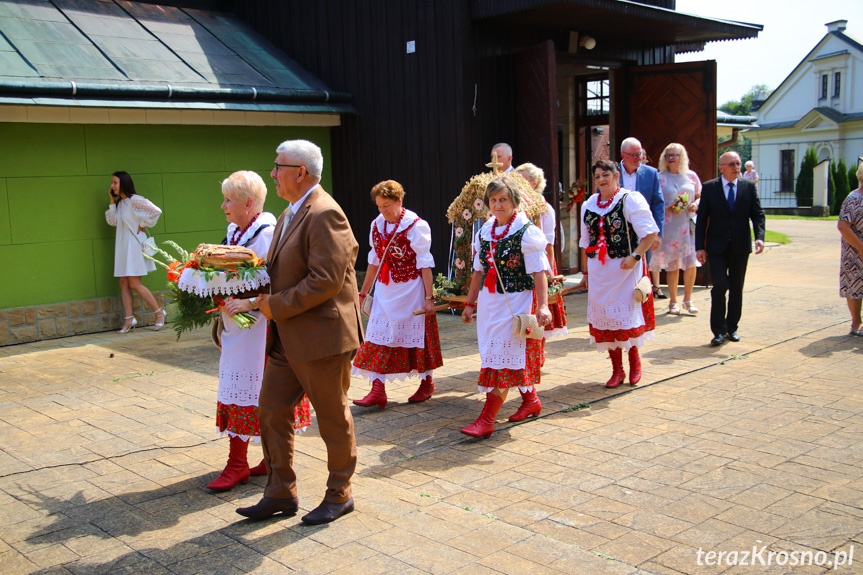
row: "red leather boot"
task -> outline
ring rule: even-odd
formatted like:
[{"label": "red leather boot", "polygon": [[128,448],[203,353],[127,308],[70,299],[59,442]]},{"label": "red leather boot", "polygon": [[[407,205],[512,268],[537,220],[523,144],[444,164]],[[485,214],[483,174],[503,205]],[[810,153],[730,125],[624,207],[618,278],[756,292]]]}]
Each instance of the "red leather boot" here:
[{"label": "red leather boot", "polygon": [[435,387],[431,375],[427,375],[422,381],[417,391],[413,395],[408,398],[408,402],[415,403],[423,402],[431,398],[435,390]]},{"label": "red leather boot", "polygon": [[208,488],[215,490],[222,491],[231,489],[239,483],[245,483],[249,480],[250,472],[247,461],[247,454],[248,442],[237,436],[229,436],[230,442],[229,458],[226,467],[216,479],[207,485]]},{"label": "red leather boot", "polygon": [[384,383],[380,380],[374,380],[372,383],[372,390],[362,399],[353,401],[354,404],[366,407],[377,406],[380,408],[385,408],[387,404],[387,398]]},{"label": "red leather boot", "polygon": [[642,376],[642,369],[639,352],[637,347],[634,346],[629,349],[628,353],[630,372],[629,378],[630,380],[630,384],[634,385],[638,383]]},{"label": "red leather boot", "polygon": [[493,393],[487,393],[486,403],[483,410],[480,415],[474,423],[462,429],[461,432],[470,436],[488,438],[493,433],[495,420],[503,402],[503,398]]},{"label": "red leather boot", "polygon": [[538,416],[541,411],[542,405],[538,397],[534,387],[534,389],[528,392],[521,392],[522,400],[522,404],[519,408],[513,415],[509,417],[509,421],[514,422],[518,422],[523,420],[530,416]]},{"label": "red leather boot", "polygon": [[267,469],[266,465],[265,460],[261,459],[263,460],[256,466],[250,469],[250,476],[260,476],[267,475]]},{"label": "red leather boot", "polygon": [[605,385],[606,388],[616,388],[622,383],[625,378],[625,373],[623,369],[622,358],[622,348],[616,348],[609,350],[609,357],[611,358],[613,369],[613,373],[611,377]]}]

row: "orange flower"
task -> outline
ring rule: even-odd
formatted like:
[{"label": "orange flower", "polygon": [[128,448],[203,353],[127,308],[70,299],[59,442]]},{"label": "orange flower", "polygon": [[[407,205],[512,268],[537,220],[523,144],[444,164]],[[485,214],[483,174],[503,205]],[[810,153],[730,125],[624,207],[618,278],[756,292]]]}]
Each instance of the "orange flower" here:
[{"label": "orange flower", "polygon": [[167,276],[169,281],[176,283],[179,281],[180,277],[185,266],[183,262],[179,261],[175,261],[168,264]]}]

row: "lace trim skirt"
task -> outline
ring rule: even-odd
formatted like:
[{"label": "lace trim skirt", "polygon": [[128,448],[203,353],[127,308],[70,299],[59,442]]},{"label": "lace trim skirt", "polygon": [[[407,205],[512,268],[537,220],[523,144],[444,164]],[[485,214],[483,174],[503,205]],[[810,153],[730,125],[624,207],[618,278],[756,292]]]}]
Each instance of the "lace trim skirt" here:
[{"label": "lace trim skirt", "polygon": [[434,314],[425,316],[424,348],[391,347],[366,341],[361,347],[354,361],[352,369],[352,375],[371,380],[379,379],[384,382],[402,380],[417,376],[424,377],[443,365],[440,341],[436,318]]},{"label": "lace trim skirt", "polygon": [[542,340],[531,339],[526,341],[525,369],[516,370],[506,369],[481,368],[478,384],[478,391],[486,393],[490,392],[494,389],[507,389],[518,386],[522,391],[531,391],[534,385],[539,384],[541,380],[541,363],[542,357],[541,344]]},{"label": "lace trim skirt", "polygon": [[[224,404],[218,401],[217,405],[216,424],[217,428],[222,435],[238,436],[247,442],[250,438],[256,443],[260,443],[260,430],[258,412],[258,406],[240,406],[232,404]],[[294,411],[294,428],[296,433],[301,433],[311,425],[311,407],[308,397],[304,396]]]}]

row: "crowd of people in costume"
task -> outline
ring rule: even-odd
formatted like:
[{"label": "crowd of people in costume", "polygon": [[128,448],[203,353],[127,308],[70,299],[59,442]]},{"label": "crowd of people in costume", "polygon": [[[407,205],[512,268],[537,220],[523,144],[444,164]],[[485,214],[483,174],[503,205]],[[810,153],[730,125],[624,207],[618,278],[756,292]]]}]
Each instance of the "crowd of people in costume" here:
[{"label": "crowd of people in costume", "polygon": [[[369,380],[370,390],[353,404],[384,409],[388,405],[387,384],[414,378],[420,383],[408,403],[426,402],[435,394],[434,371],[443,365],[435,305],[431,227],[424,219],[404,206],[405,189],[393,179],[380,182],[370,192],[379,214],[370,224],[366,277],[358,290],[354,268],[360,250],[344,212],[320,186],[323,158],[320,148],[304,140],[288,140],[279,146],[271,176],[288,206],[279,218],[263,210],[267,189],[255,172],[234,172],[222,184],[222,208],[229,223],[223,244],[246,247],[266,258],[270,284],[265,291],[225,299],[219,310],[225,320],[241,312],[264,320],[242,329],[232,321],[220,321],[213,337],[221,351],[216,419],[218,430],[229,437],[229,458],[225,469],[207,486],[218,491],[229,489],[255,475],[267,475],[267,486],[259,503],[236,511],[252,520],[299,511],[293,462],[294,436],[310,425],[313,409],[327,450],[328,479],[324,500],[302,520],[310,524],[326,523],[354,510],[350,479],[356,467],[356,443],[348,393],[351,375]],[[660,155],[660,172],[642,165],[644,154],[637,139],[624,139],[621,164],[601,159],[590,168],[595,192],[581,206],[579,245],[587,256],[582,285],[588,288],[587,318],[591,343],[611,357],[612,373],[605,386],[612,389],[627,381],[622,353],[627,353],[629,384],[637,384],[643,375],[639,349],[654,336],[656,284],[650,286],[649,271],[672,272],[670,314],[678,314],[676,274],[684,270],[684,307],[691,315],[698,312],[691,300],[695,267],[709,258],[715,282],[710,327],[723,330],[735,341],[742,284],[738,264],[749,252],[716,240],[725,233],[722,219],[736,216],[753,220],[758,254],[763,247],[763,212],[739,175],[740,161],[736,154],[724,154],[719,165],[724,178],[704,185],[709,200],[699,208],[703,185],[689,167],[684,146],[670,143]],[[477,419],[460,432],[478,438],[489,438],[509,390],[517,387],[522,401],[508,419],[515,422],[540,415],[543,406],[538,393],[547,339],[567,335],[566,314],[561,294],[548,288],[559,273],[553,250],[559,229],[552,206],[528,212],[524,205],[541,206],[545,180],[542,170],[529,162],[513,168],[511,146],[497,143],[492,150],[493,175],[481,200],[489,216],[472,231],[470,283],[461,317],[465,324],[475,324],[481,364],[477,385],[486,401]],[[132,236],[154,224],[160,211],[136,194],[127,173],[117,173],[113,184],[107,220],[118,227],[118,272],[122,286],[137,290],[141,280],[122,282],[131,272],[125,259],[139,263]],[[252,468],[247,461],[248,441],[261,441],[265,459]],[[710,231],[690,223],[696,213],[711,219]],[[153,304],[158,328],[165,322],[165,313]],[[364,337],[361,315],[369,317]],[[732,292],[727,314],[724,294]],[[122,334],[135,326],[128,320]],[[722,186],[730,182],[725,201]]]}]

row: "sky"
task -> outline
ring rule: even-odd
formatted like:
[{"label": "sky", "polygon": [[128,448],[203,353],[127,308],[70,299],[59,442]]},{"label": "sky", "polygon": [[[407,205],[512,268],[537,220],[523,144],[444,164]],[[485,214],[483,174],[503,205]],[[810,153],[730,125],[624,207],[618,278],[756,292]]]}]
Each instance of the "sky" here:
[{"label": "sky", "polygon": [[848,20],[846,33],[863,43],[863,0],[724,0],[720,2],[705,0],[676,0],[676,11],[697,15],[763,25],[763,29],[755,39],[716,42],[708,43],[702,52],[677,55],[676,62],[707,60],[717,60],[717,106],[731,100],[738,100],[754,85],[765,84],[772,89],[776,89],[810,51],[827,33],[826,23],[838,20]]}]

